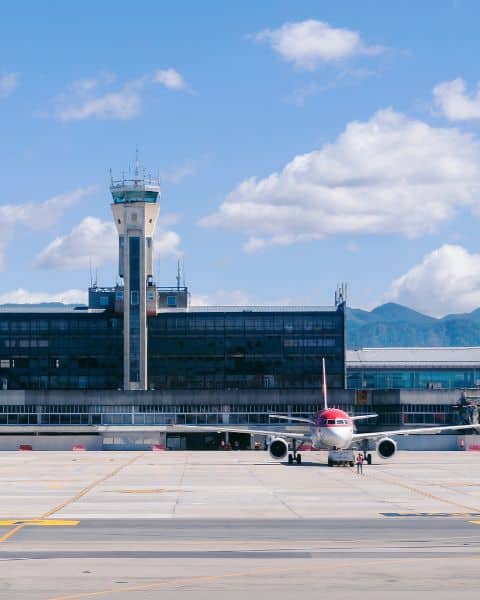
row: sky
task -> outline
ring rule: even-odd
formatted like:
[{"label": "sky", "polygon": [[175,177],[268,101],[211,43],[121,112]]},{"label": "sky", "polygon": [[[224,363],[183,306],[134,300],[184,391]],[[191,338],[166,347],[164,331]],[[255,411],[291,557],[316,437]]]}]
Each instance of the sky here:
[{"label": "sky", "polygon": [[106,287],[117,283],[116,233],[110,211],[110,170],[119,178],[133,164],[137,145],[146,172],[161,176],[161,213],[155,245],[155,275],[158,285],[174,285],[178,259],[185,265],[185,278],[195,304],[259,304],[332,305],[337,283],[348,282],[348,305],[369,309],[391,300],[435,316],[470,311],[480,306],[480,71],[479,3],[475,0],[420,1],[416,3],[344,0],[141,1],[17,2],[3,6],[0,29],[0,302],[84,301],[92,277]]}]

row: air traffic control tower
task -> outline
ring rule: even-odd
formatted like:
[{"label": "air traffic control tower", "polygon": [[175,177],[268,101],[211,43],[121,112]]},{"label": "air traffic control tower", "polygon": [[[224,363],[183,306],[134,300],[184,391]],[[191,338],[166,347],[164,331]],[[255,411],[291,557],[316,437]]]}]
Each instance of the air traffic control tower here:
[{"label": "air traffic control tower", "polygon": [[153,280],[153,238],[160,208],[158,201],[160,194],[160,181],[140,175],[137,159],[133,179],[111,180],[110,189],[113,201],[111,207],[119,237],[119,275],[123,280],[123,289],[117,288],[121,297],[117,299],[123,303],[124,327],[124,390],[147,390],[147,314],[156,314],[156,290]]}]

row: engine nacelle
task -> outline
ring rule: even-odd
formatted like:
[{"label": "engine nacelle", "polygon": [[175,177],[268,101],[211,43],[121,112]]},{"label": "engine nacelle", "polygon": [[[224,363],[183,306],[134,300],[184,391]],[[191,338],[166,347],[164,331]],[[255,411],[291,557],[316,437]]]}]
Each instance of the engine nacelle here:
[{"label": "engine nacelle", "polygon": [[386,437],[381,439],[377,443],[376,450],[379,456],[384,459],[388,459],[393,457],[397,450],[397,445],[395,441],[390,438]]},{"label": "engine nacelle", "polygon": [[288,444],[284,439],[280,438],[276,438],[271,441],[269,448],[270,455],[275,459],[280,460],[286,456],[288,452]]}]

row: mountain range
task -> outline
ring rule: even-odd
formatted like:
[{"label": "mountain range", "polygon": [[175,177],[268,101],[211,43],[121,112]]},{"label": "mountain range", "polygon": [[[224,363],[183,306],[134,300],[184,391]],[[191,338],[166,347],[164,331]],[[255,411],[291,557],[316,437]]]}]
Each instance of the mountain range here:
[{"label": "mountain range", "polygon": [[480,308],[469,313],[457,314],[450,314],[440,318],[428,316],[396,303],[385,303],[370,311],[352,308],[347,308],[347,348],[376,347],[419,347],[442,346],[480,346]]}]

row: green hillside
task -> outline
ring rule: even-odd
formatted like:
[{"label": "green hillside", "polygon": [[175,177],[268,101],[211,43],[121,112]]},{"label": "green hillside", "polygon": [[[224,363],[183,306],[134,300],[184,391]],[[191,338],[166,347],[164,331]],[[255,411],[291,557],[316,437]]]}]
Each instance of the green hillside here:
[{"label": "green hillside", "polygon": [[435,346],[480,346],[480,308],[468,314],[453,314],[440,318],[431,317],[395,303],[386,303],[370,311],[347,308],[347,344],[349,348],[370,347],[393,347],[397,346],[410,347]]}]

